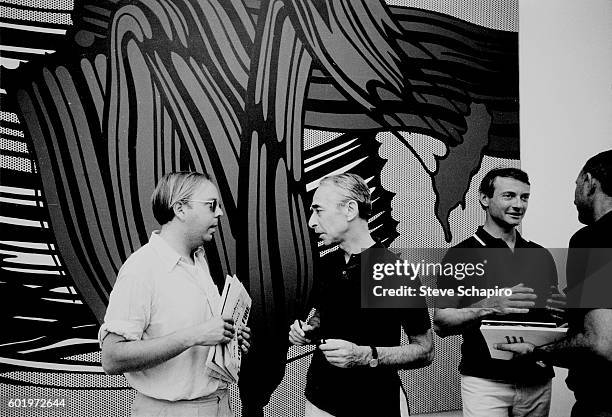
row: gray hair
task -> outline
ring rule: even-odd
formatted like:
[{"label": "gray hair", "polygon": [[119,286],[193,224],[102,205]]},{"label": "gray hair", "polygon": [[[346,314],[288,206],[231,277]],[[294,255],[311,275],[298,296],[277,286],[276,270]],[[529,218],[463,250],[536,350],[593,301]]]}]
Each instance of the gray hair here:
[{"label": "gray hair", "polygon": [[343,190],[346,201],[353,200],[357,203],[358,209],[359,217],[366,220],[370,217],[372,210],[371,194],[367,185],[363,178],[358,175],[350,173],[343,173],[323,178],[320,182],[320,186],[331,184]]}]

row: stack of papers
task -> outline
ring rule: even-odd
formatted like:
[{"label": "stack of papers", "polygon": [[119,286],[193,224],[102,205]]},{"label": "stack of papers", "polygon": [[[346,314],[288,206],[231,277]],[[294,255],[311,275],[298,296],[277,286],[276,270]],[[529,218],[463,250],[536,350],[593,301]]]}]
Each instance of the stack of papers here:
[{"label": "stack of papers", "polygon": [[513,353],[511,352],[498,350],[493,347],[495,344],[528,342],[536,346],[541,346],[547,344],[552,343],[565,337],[567,328],[561,327],[556,327],[555,323],[537,322],[531,322],[489,321],[483,320],[480,329],[484,337],[490,352],[492,358],[507,360],[512,359]]},{"label": "stack of papers", "polygon": [[[218,344],[211,348],[206,361],[207,373],[213,377],[231,383],[238,381],[241,361],[241,356],[242,352],[239,345],[236,332],[235,336],[231,341],[224,345]],[[227,275],[221,299],[219,315],[224,318],[233,318],[236,329],[246,326],[249,317],[252,301],[246,290],[237,277]]]}]

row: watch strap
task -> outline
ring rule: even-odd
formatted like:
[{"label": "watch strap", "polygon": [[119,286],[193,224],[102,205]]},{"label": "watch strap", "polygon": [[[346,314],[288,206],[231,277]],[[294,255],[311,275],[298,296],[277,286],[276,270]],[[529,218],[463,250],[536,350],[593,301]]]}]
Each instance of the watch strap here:
[{"label": "watch strap", "polygon": [[373,359],[377,360],[378,358],[378,352],[375,346],[369,346],[371,347],[372,355],[372,359]]}]

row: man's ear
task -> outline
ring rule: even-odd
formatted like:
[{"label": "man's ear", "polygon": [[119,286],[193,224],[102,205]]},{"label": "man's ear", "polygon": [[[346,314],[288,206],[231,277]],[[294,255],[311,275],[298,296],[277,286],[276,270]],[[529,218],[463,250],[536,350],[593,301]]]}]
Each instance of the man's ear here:
[{"label": "man's ear", "polygon": [[347,212],[347,220],[352,220],[357,217],[358,217],[359,213],[359,211],[357,203],[355,200],[350,200],[346,202]]},{"label": "man's ear", "polygon": [[589,173],[587,173],[589,172],[585,173],[585,181],[588,195],[592,195],[596,192],[599,187],[600,190],[601,186],[600,182]]},{"label": "man's ear", "polygon": [[179,201],[173,205],[174,216],[180,220],[184,219],[185,215],[185,205],[184,203]]},{"label": "man's ear", "polygon": [[481,205],[485,210],[488,208],[489,204],[489,197],[484,193],[480,193],[479,196],[479,201]]}]

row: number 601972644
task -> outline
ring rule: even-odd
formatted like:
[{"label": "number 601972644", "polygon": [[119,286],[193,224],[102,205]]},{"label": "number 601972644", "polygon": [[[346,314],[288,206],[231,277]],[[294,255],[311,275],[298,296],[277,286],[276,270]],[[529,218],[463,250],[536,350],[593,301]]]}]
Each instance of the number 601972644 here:
[{"label": "number 601972644", "polygon": [[10,398],[7,404],[9,408],[44,408],[61,407],[65,407],[66,403],[65,398],[46,399],[44,398]]}]

